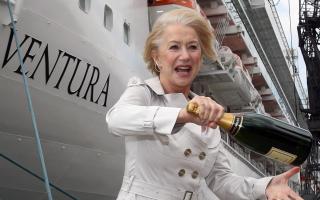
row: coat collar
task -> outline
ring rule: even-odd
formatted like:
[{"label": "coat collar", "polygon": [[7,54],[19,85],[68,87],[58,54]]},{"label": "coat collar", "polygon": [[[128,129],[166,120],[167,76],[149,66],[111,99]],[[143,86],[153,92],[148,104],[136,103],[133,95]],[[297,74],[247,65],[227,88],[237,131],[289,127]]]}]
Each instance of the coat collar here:
[{"label": "coat collar", "polygon": [[145,83],[158,95],[163,95],[165,94],[163,88],[161,84],[158,76],[154,77],[153,77],[149,79],[145,80]]},{"label": "coat collar", "polygon": [[[154,76],[156,77],[153,77],[149,79],[145,80],[145,83],[158,95],[165,95],[164,90],[160,82],[160,80],[158,76]],[[191,91],[190,90],[189,98],[191,99],[196,96],[198,95]]]}]

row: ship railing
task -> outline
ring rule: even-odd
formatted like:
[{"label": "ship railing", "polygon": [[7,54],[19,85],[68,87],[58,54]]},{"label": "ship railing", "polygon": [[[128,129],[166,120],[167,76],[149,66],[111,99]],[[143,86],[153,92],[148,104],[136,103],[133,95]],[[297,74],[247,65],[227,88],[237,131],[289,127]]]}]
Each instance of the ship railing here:
[{"label": "ship railing", "polygon": [[217,27],[215,27],[216,32],[216,36],[217,44],[216,49],[219,49],[225,36],[227,30],[229,25],[229,16],[227,13],[227,15],[219,17],[217,18],[219,19],[218,22]]},{"label": "ship railing", "polygon": [[[43,196],[45,196],[46,192],[44,188],[41,187],[44,185],[39,183],[44,183],[45,179],[39,175],[31,169],[22,164],[8,156],[2,153],[0,153],[0,160],[1,168],[0,170],[9,169],[4,171],[10,171],[15,174],[19,174],[21,178],[21,180],[10,180],[9,176],[7,180],[8,184],[12,184],[12,188],[19,188],[19,190],[27,191],[31,191],[30,192],[24,192],[22,198],[21,194],[23,193],[14,194],[17,196],[13,197],[12,196],[8,197],[4,197],[10,199],[12,198],[29,199],[31,195],[32,197],[32,193],[43,193]],[[50,182],[50,186],[55,190],[52,190],[52,194],[54,199],[69,200],[78,200],[78,198],[77,198],[68,192],[64,190],[60,187]],[[38,188],[38,190],[34,192],[34,188]]]},{"label": "ship railing", "polygon": [[214,3],[212,2],[199,0],[197,1],[199,5],[203,10],[203,11],[210,23],[213,27],[215,32],[216,41],[215,45],[214,45],[216,49],[219,49],[225,36],[229,26],[229,23],[230,17],[228,13],[220,12],[217,13],[213,11],[218,7],[225,7],[225,2],[222,0],[214,1]]}]

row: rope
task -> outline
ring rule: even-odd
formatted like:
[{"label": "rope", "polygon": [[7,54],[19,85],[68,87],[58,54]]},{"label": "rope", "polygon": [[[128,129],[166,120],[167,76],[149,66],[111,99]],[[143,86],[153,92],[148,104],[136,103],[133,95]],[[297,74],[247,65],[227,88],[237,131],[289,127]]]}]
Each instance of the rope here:
[{"label": "rope", "polygon": [[21,52],[16,31],[15,23],[13,18],[12,9],[9,0],[8,0],[7,3],[10,16],[11,20],[11,23],[14,34],[15,41],[17,49],[19,60],[22,69],[22,73],[23,79],[25,92],[27,97],[28,105],[29,110],[31,114],[35,137],[37,146],[37,150],[38,154],[41,164],[42,171],[45,181],[45,185],[49,200],[52,200],[51,187],[50,189],[49,181],[46,168],[42,149],[38,130],[36,122],[35,115],[32,104],[32,102],[27,80],[25,67],[23,62],[22,59]]},{"label": "rope", "polygon": [[[12,163],[23,170],[40,180],[43,181],[44,181],[44,178],[43,178],[30,170],[26,168],[20,164],[3,154],[1,153],[0,152],[0,157],[2,157],[8,161]],[[73,196],[69,194],[63,190],[51,183],[50,182],[50,186],[51,186],[58,191],[69,197],[74,200],[76,200],[78,199]]]}]

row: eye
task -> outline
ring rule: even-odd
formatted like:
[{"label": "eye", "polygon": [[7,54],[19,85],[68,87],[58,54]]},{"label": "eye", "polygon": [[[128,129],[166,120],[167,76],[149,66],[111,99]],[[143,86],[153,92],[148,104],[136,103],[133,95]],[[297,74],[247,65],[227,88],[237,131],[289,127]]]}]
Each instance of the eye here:
[{"label": "eye", "polygon": [[175,44],[176,45],[170,45],[169,48],[171,50],[178,50],[179,48],[179,46]]},{"label": "eye", "polygon": [[199,45],[193,44],[191,45],[189,45],[189,49],[194,50],[198,50],[199,49]]}]

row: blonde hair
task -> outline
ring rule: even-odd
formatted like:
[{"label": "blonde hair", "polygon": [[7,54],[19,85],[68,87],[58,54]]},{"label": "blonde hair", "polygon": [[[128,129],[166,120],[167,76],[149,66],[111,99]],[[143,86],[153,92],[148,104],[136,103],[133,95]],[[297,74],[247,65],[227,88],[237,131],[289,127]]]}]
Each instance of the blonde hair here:
[{"label": "blonde hair", "polygon": [[217,56],[215,51],[212,46],[214,38],[213,29],[206,20],[206,19],[194,10],[186,8],[176,9],[165,13],[160,16],[156,21],[153,26],[152,30],[149,34],[146,41],[144,51],[144,60],[146,63],[149,70],[154,74],[159,75],[159,71],[156,70],[156,64],[152,57],[153,51],[157,50],[159,46],[162,35],[165,29],[168,25],[177,24],[181,24],[193,28],[196,32],[199,38],[202,55],[202,57],[206,57],[209,59],[216,60]]}]

